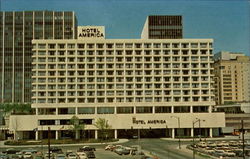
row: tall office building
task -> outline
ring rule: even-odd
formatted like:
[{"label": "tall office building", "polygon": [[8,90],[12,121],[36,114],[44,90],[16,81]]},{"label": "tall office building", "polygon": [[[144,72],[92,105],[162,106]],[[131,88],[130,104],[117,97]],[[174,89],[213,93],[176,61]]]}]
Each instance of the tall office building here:
[{"label": "tall office building", "polygon": [[242,53],[222,52],[218,52],[220,53],[215,54],[215,61],[214,65],[215,75],[215,85],[216,103],[219,104],[224,104],[234,102],[249,102],[250,100],[250,69],[249,71],[250,65],[250,58]]},{"label": "tall office building", "polygon": [[[94,124],[99,118],[105,118],[112,127],[111,134],[116,138],[132,137],[136,135],[138,130],[142,131],[142,135],[149,137],[151,136],[174,137],[177,135],[186,136],[196,136],[200,134],[208,137],[217,136],[219,128],[224,126],[225,117],[223,113],[213,113],[212,108],[215,104],[214,100],[213,75],[211,64],[213,63],[213,39],[161,39],[105,39],[102,27],[89,26],[79,29],[77,40],[33,40],[33,73],[32,106],[36,111],[36,115],[11,116],[10,129],[14,132],[21,138],[27,138],[32,137],[36,139],[46,138],[47,128],[51,127],[51,137],[57,139],[68,137],[70,130],[70,120],[74,115],[78,117],[82,123],[86,124],[85,131],[89,136],[98,138],[98,131]],[[197,118],[204,122],[200,123],[200,130],[197,124],[193,130],[193,123]],[[20,124],[17,128],[15,125],[15,120]],[[181,122],[178,126],[178,118]],[[39,130],[34,133],[34,129]],[[30,124],[26,124],[28,120]]]},{"label": "tall office building", "polygon": [[182,16],[176,15],[171,15],[173,16],[167,15],[150,15],[152,16],[148,16],[144,25],[141,36],[142,39],[182,39],[183,37],[183,35]]},{"label": "tall office building", "polygon": [[31,44],[32,39],[74,39],[76,36],[76,29],[77,23],[76,18],[74,12],[65,12],[43,11],[21,11],[19,12],[0,12],[0,80],[0,102],[6,102],[21,103],[31,102],[32,77],[32,42]]}]

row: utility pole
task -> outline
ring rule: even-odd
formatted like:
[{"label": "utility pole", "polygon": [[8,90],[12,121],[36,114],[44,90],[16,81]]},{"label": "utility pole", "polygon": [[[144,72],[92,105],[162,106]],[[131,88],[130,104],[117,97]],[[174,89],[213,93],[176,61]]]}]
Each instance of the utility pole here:
[{"label": "utility pole", "polygon": [[244,133],[244,122],[245,121],[241,120],[241,125],[242,129],[241,127],[242,135],[243,149],[243,159],[245,159],[245,148],[244,135],[245,131]]},{"label": "utility pole", "polygon": [[181,149],[181,145],[180,136],[180,117],[175,116],[171,116],[171,118],[176,118],[178,121],[178,132],[177,130],[178,134],[177,132],[178,136],[179,149]]},{"label": "utility pole", "polygon": [[50,127],[48,127],[48,158],[50,159],[50,139],[51,135],[50,131]]}]

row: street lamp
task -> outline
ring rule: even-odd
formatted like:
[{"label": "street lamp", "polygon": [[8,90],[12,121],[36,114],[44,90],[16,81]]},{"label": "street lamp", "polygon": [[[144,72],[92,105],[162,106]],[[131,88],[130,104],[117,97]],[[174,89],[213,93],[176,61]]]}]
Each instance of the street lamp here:
[{"label": "street lamp", "polygon": [[[199,122],[199,130],[200,142],[201,140],[201,132],[200,123],[201,119],[197,118],[196,119],[196,120],[192,122],[193,128],[193,159],[195,159],[195,151],[194,142],[195,144],[194,139],[194,135],[195,137],[194,132],[194,127],[195,123]],[[203,122],[206,120],[202,120]]]},{"label": "street lamp", "polygon": [[178,139],[179,145],[179,149],[181,149],[180,138],[180,132],[179,134],[180,130],[180,117],[175,116],[171,116],[171,118],[176,118],[178,121],[178,128],[179,132],[178,130],[178,135],[179,141]]}]

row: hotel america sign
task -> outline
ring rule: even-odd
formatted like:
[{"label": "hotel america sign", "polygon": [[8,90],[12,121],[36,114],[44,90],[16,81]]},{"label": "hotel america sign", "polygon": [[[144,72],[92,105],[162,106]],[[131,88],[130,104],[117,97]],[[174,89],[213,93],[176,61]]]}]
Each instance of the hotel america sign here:
[{"label": "hotel america sign", "polygon": [[88,39],[93,38],[91,39],[96,39],[96,38],[100,39],[104,39],[105,37],[105,27],[103,26],[79,26],[78,29],[78,34],[77,36],[79,40]]}]

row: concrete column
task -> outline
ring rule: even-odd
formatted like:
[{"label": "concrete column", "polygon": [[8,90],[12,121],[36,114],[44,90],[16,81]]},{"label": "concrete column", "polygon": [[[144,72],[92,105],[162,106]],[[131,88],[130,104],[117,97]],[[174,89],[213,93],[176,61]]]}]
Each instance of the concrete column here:
[{"label": "concrete column", "polygon": [[56,108],[56,114],[54,115],[58,115],[58,108]]},{"label": "concrete column", "polygon": [[190,113],[193,113],[193,107],[195,106],[190,106]]},{"label": "concrete column", "polygon": [[176,129],[172,128],[172,138],[175,138],[175,130]]},{"label": "concrete column", "polygon": [[171,113],[174,113],[174,106],[171,106]]},{"label": "concrete column", "polygon": [[59,138],[59,132],[60,131],[56,130],[55,135],[56,140],[60,139]]},{"label": "concrete column", "polygon": [[194,130],[195,129],[191,128],[191,137],[195,136],[194,135]]},{"label": "concrete column", "polygon": [[153,108],[152,113],[155,114],[155,106],[153,106]]},{"label": "concrete column", "polygon": [[36,108],[35,111],[36,111],[36,115],[38,115],[38,108]]},{"label": "concrete column", "polygon": [[212,106],[209,106],[209,108],[208,112],[211,113],[212,113]]},{"label": "concrete column", "polygon": [[213,129],[211,128],[209,128],[209,137],[211,137],[212,139],[213,135]]},{"label": "concrete column", "polygon": [[114,138],[117,139],[117,129],[115,129],[114,132]]},{"label": "concrete column", "polygon": [[35,131],[35,140],[38,140],[39,138],[38,131]]},{"label": "concrete column", "polygon": [[98,139],[98,130],[95,130],[95,139]]},{"label": "concrete column", "polygon": [[76,107],[75,110],[75,114],[78,115],[78,107]]}]

